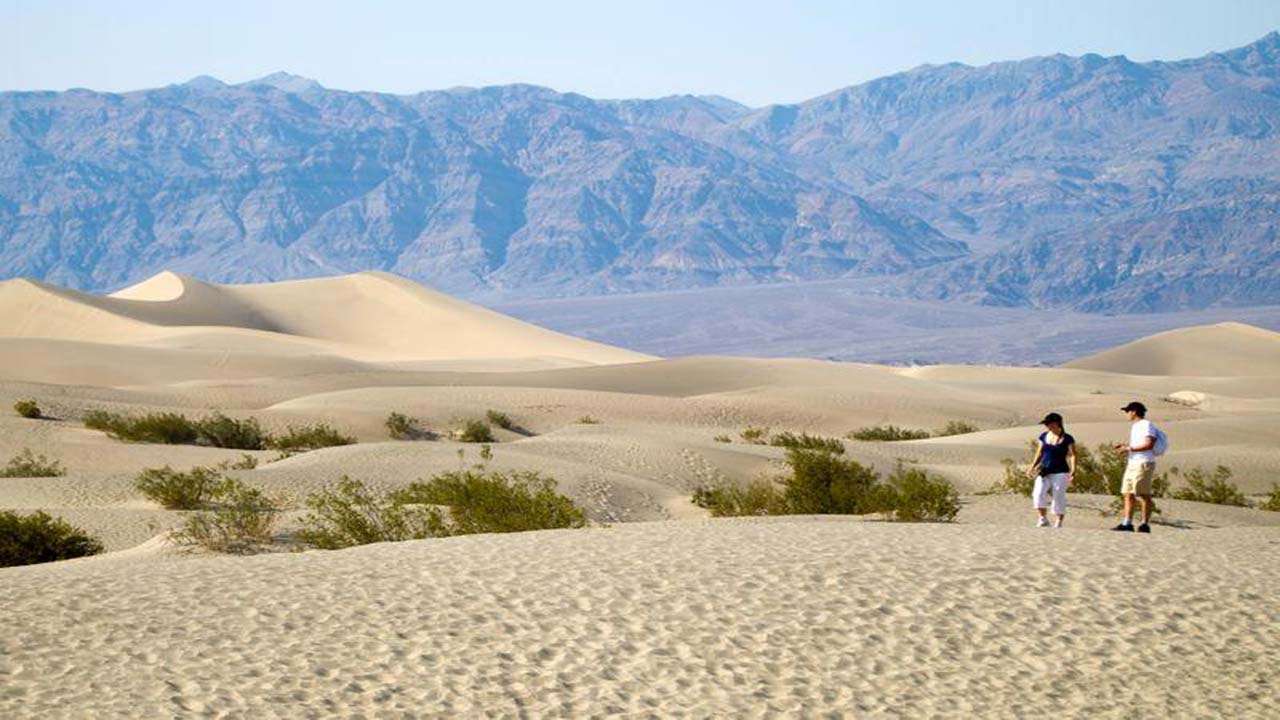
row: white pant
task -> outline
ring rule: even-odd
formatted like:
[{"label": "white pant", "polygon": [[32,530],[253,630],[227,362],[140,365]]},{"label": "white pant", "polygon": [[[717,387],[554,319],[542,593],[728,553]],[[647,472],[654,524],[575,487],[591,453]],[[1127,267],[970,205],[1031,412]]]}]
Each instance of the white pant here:
[{"label": "white pant", "polygon": [[1037,510],[1051,508],[1051,513],[1064,516],[1067,505],[1067,488],[1069,475],[1065,472],[1036,477],[1032,495],[1033,505]]}]

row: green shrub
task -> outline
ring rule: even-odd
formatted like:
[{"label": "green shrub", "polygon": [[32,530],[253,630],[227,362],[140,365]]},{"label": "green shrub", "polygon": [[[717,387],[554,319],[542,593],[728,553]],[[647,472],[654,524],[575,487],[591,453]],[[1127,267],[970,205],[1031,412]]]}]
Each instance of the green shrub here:
[{"label": "green shrub", "polygon": [[514,432],[516,426],[509,416],[504,413],[491,409],[486,412],[486,418],[489,424]]},{"label": "green shrub", "polygon": [[426,437],[430,434],[421,428],[418,418],[395,412],[391,412],[384,423],[390,437],[396,440],[414,440]]},{"label": "green shrub", "polygon": [[579,424],[589,425],[600,424],[601,422],[600,420],[590,415],[583,415],[576,421],[578,425]]},{"label": "green shrub", "polygon": [[780,515],[788,514],[786,502],[782,492],[777,484],[767,479],[758,479],[744,485],[726,483],[694,489],[692,500],[694,505],[709,510],[712,516],[721,517]]},{"label": "green shrub", "polygon": [[188,515],[173,537],[180,544],[200,547],[215,552],[246,553],[271,543],[281,511],[279,504],[266,496],[261,490],[250,487],[234,479],[226,478],[217,483],[208,495],[208,508]]},{"label": "green shrub", "polygon": [[847,436],[848,438],[861,441],[897,441],[926,439],[930,437],[930,433],[925,430],[914,430],[891,425],[881,425],[879,426],[866,427],[850,432]]},{"label": "green shrub", "polygon": [[979,432],[982,430],[976,425],[966,421],[956,420],[951,420],[944,427],[933,434],[934,437],[945,437]]},{"label": "green shrub", "polygon": [[467,420],[457,435],[457,439],[462,442],[473,443],[489,443],[495,441],[490,425],[480,420]]},{"label": "green shrub", "polygon": [[740,436],[742,440],[750,444],[762,445],[767,443],[768,435],[768,428],[748,426],[741,431]]},{"label": "green shrub", "polygon": [[222,478],[217,469],[205,467],[195,467],[186,472],[179,472],[168,466],[145,469],[135,478],[134,485],[136,489],[149,499],[168,509],[177,510],[193,510],[203,508],[214,493]]},{"label": "green shrub", "polygon": [[797,514],[860,514],[876,511],[869,505],[870,493],[879,479],[875,471],[851,459],[847,460],[826,452],[807,450],[789,449],[786,457],[793,474],[784,480],[784,494],[789,512]]},{"label": "green shrub", "polygon": [[1280,512],[1280,484],[1273,483],[1273,486],[1266,499],[1259,504],[1259,508],[1267,511]]},{"label": "green shrub", "polygon": [[0,477],[11,478],[57,477],[64,475],[65,471],[61,464],[42,455],[36,455],[29,448],[25,448],[0,469]]},{"label": "green shrub", "polygon": [[1175,467],[1171,471],[1175,476],[1180,475],[1184,482],[1184,487],[1174,490],[1171,496],[1175,499],[1234,506],[1251,507],[1250,503],[1236,485],[1229,481],[1233,473],[1228,467],[1218,465],[1212,474],[1198,467],[1181,473]]},{"label": "green shrub", "polygon": [[34,419],[39,419],[44,416],[36,401],[32,399],[25,399],[15,402],[13,407],[16,413],[23,418]]},{"label": "green shrub", "polygon": [[366,544],[427,538],[441,534],[446,526],[440,509],[410,506],[394,497],[372,491],[362,483],[344,476],[334,486],[311,495],[305,500],[309,511],[297,536],[301,541],[320,549],[338,549]]},{"label": "green shrub", "polygon": [[732,439],[728,435],[720,434],[722,435],[717,435],[712,439],[718,443],[731,443]]},{"label": "green shrub", "polygon": [[886,481],[877,487],[871,505],[895,521],[906,522],[953,522],[960,509],[959,493],[948,481],[918,468],[908,468],[900,463]]},{"label": "green shrub", "polygon": [[0,511],[0,567],[19,566],[74,558],[97,554],[104,550],[101,542],[81,529],[72,526],[65,521],[42,512],[26,515],[21,515],[11,511]]},{"label": "green shrub", "polygon": [[415,482],[394,494],[394,500],[408,504],[443,506],[448,508],[448,520],[439,534],[456,535],[483,533],[501,533],[560,528],[578,528],[587,525],[585,513],[569,498],[556,492],[556,482],[535,472],[503,472],[461,471],[439,474],[426,481]]},{"label": "green shrub", "polygon": [[269,437],[256,419],[250,418],[242,420],[229,417],[217,412],[196,422],[197,442],[214,447],[247,450],[265,450]]},{"label": "green shrub", "polygon": [[199,436],[197,425],[182,415],[170,412],[150,413],[136,417],[130,417],[101,410],[93,410],[85,414],[84,423],[86,427],[103,431],[112,437],[123,441],[168,444],[194,444]]},{"label": "green shrub", "polygon": [[318,423],[313,425],[289,426],[284,434],[270,437],[267,443],[269,447],[289,453],[314,450],[327,447],[348,445],[356,443],[355,437],[345,435],[326,423]]},{"label": "green shrub", "polygon": [[803,433],[798,435],[788,432],[784,432],[774,435],[770,440],[770,445],[794,449],[814,450],[836,454],[844,454],[845,450],[843,443],[836,439],[810,435]]}]

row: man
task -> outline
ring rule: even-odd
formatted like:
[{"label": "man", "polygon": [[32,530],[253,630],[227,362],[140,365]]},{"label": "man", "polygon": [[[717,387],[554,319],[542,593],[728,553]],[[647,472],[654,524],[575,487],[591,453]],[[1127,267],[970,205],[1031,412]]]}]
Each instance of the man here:
[{"label": "man", "polygon": [[1129,442],[1125,444],[1115,444],[1115,450],[1129,454],[1120,490],[1124,505],[1124,519],[1112,530],[1130,532],[1134,531],[1133,520],[1135,496],[1140,500],[1143,522],[1136,528],[1139,533],[1150,533],[1149,521],[1153,510],[1152,497],[1152,485],[1155,469],[1155,450],[1158,432],[1151,422],[1145,419],[1147,409],[1141,402],[1133,401],[1122,408],[1131,422]]}]

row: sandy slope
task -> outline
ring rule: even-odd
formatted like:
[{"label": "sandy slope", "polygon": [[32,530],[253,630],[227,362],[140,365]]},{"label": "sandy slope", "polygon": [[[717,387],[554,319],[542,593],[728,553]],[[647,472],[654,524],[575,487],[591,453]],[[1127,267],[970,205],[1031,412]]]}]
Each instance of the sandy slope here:
[{"label": "sandy slope", "polygon": [[1280,333],[1239,323],[1229,322],[1214,325],[1179,329],[1161,333],[1084,358],[1067,363],[1066,367],[1145,375],[1202,376],[1228,376],[1275,375],[1280,363]]},{"label": "sandy slope", "polygon": [[[945,475],[968,494],[997,480],[1002,458],[1020,456],[1043,411],[1060,410],[1079,441],[1091,446],[1125,437],[1118,406],[1139,397],[1174,440],[1166,465],[1231,465],[1243,490],[1263,493],[1280,473],[1280,371],[1268,333],[1244,327],[1194,328],[1058,368],[944,366],[903,368],[815,361],[698,357],[661,360],[550,333],[378,274],[260,286],[219,286],[164,274],[108,298],[19,281],[0,283],[0,463],[27,446],[65,464],[65,478],[0,478],[0,508],[46,509],[100,535],[112,553],[100,558],[0,572],[0,717],[195,713],[321,715],[338,705],[370,714],[400,708],[423,714],[605,714],[691,715],[820,712],[1023,715],[1057,708],[1072,715],[1119,716],[1123,704],[1108,693],[1138,658],[1152,668],[1135,681],[1158,702],[1151,714],[1263,716],[1276,712],[1265,661],[1278,649],[1257,627],[1275,623],[1275,610],[1257,599],[1274,596],[1280,514],[1169,501],[1153,538],[1116,538],[1096,530],[1111,522],[1107,499],[1073,495],[1068,532],[1036,533],[1025,498],[969,495],[957,527],[900,527],[851,521],[703,522],[687,496],[699,484],[779,473],[782,450],[740,441],[746,425],[837,436],[878,422],[932,429],[956,418],[976,423],[982,432],[909,443],[846,443],[850,455],[885,471],[904,461]],[[491,466],[547,472],[598,521],[677,520],[583,531],[386,545],[341,552],[246,558],[192,557],[166,548],[161,537],[182,518],[140,499],[131,480],[143,467],[205,465],[240,457],[238,450],[119,443],[80,426],[90,408],[227,413],[258,418],[270,428],[323,420],[359,437],[360,444],[296,455],[234,474],[293,502],[345,474],[387,489],[476,460],[476,448],[447,441],[390,442],[382,424],[389,411],[407,412],[441,433],[492,408],[510,414],[520,431],[499,431]],[[33,396],[53,419],[21,420],[6,408]]]}]

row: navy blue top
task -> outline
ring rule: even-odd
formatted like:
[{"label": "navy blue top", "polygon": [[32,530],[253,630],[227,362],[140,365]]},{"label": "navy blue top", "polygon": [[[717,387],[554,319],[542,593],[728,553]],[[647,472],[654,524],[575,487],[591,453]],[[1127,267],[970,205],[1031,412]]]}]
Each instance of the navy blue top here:
[{"label": "navy blue top", "polygon": [[1041,445],[1041,453],[1040,466],[1042,475],[1046,475],[1062,473],[1068,473],[1070,469],[1067,461],[1068,449],[1075,441],[1070,434],[1064,433],[1060,440],[1057,444],[1051,444],[1046,441],[1048,433],[1044,432],[1038,438]]}]

